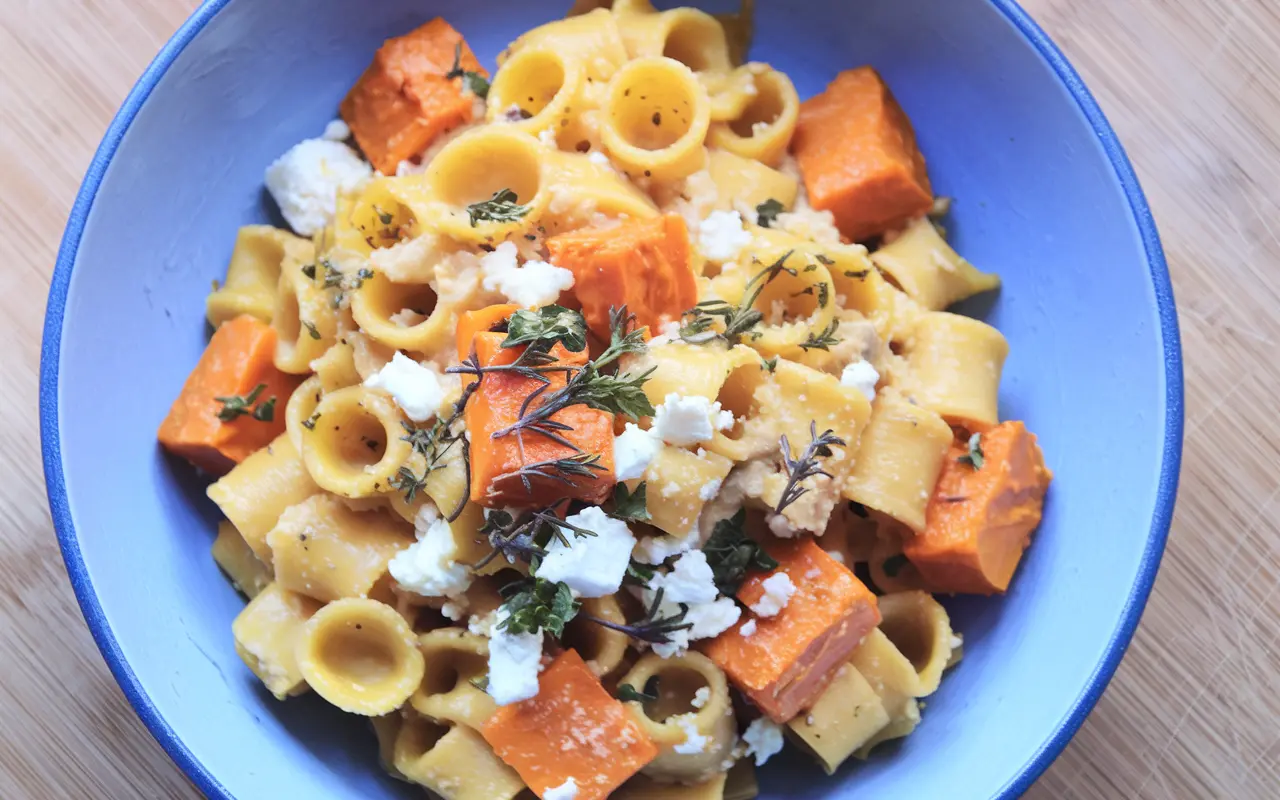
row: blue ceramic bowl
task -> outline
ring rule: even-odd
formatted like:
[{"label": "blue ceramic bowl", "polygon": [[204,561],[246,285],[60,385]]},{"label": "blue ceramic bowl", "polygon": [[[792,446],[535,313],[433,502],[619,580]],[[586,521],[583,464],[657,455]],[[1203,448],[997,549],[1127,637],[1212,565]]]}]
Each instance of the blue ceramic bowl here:
[{"label": "blue ceramic bowl", "polygon": [[[1099,108],[1058,50],[1011,0],[864,0],[853,8],[835,0],[761,4],[753,56],[787,71],[804,97],[817,92],[841,69],[868,62],[881,70],[914,121],[938,193],[956,197],[951,226],[958,251],[1004,278],[1003,292],[980,313],[1006,333],[1012,347],[1002,389],[1001,416],[1027,420],[1056,475],[1043,523],[1007,597],[949,602],[967,657],[929,701],[922,726],[906,740],[828,779],[799,755],[778,758],[762,772],[765,798],[984,798],[1017,796],[1044,770],[1078,728],[1117,667],[1154,581],[1173,510],[1182,435],[1182,377],[1174,301],[1156,230],[1133,171]],[[209,0],[177,33],[138,82],[104,138],[71,214],[52,282],[44,340],[41,399],[44,460],[51,508],[71,580],[97,644],[136,711],[174,759],[212,799],[420,797],[420,793],[381,776],[368,726],[310,696],[279,704],[264,692],[234,653],[229,625],[244,603],[208,556],[217,514],[191,469],[166,457],[154,444],[155,430],[207,340],[202,304],[212,279],[223,277],[237,226],[277,219],[262,188],[263,167],[294,143],[319,133],[381,42],[439,14],[458,26],[487,64],[517,33],[561,15],[569,3],[522,0],[319,0],[305,4],[248,0]]]}]

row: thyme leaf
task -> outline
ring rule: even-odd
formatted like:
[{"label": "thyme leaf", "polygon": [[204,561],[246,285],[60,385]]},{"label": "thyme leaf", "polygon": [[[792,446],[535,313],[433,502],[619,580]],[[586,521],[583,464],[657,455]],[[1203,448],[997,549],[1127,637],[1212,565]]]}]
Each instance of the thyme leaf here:
[{"label": "thyme leaf", "polygon": [[509,320],[507,336],[501,344],[503,349],[524,345],[546,352],[551,350],[557,342],[562,343],[565,349],[575,353],[586,349],[586,324],[581,313],[555,304],[533,311],[521,309],[515,312]]},{"label": "thyme leaf", "polygon": [[735,595],[749,570],[770,570],[778,567],[778,562],[766,553],[757,542],[747,537],[744,532],[745,509],[740,509],[734,516],[717,522],[711,535],[702,548],[713,574],[714,582],[721,594],[728,596]]},{"label": "thyme leaf", "polygon": [[267,388],[266,383],[260,383],[246,395],[216,396],[214,400],[222,404],[222,408],[217,412],[217,417],[224,422],[230,422],[244,415],[250,415],[258,421],[271,422],[274,416],[274,406],[277,399],[273,396],[253,408],[259,397]]},{"label": "thyme leaf", "polygon": [[780,439],[780,446],[785,470],[788,474],[788,481],[774,510],[777,515],[809,490],[799,485],[806,480],[819,475],[831,477],[820,465],[819,458],[825,458],[832,455],[832,447],[837,446],[844,447],[846,442],[829,429],[818,435],[815,422],[810,423],[811,440],[799,457],[792,459],[790,445],[785,434]]},{"label": "thyme leaf", "polygon": [[557,638],[563,634],[565,625],[577,615],[581,604],[573,598],[569,587],[561,582],[555,582],[535,577],[517,581],[504,587],[501,591],[504,600],[503,607],[509,613],[497,627],[514,634],[533,633],[542,630]]},{"label": "thyme leaf", "polygon": [[756,206],[757,218],[757,223],[760,227],[769,228],[775,223],[778,214],[784,211],[784,207],[781,202],[772,198],[770,198]]},{"label": "thyme leaf", "polygon": [[811,330],[805,341],[799,346],[806,351],[813,349],[828,351],[830,347],[839,343],[842,339],[834,335],[839,326],[839,320],[833,320],[820,332],[815,334]]},{"label": "thyme leaf", "polygon": [[651,517],[647,509],[646,494],[646,482],[641,481],[637,486],[634,492],[630,491],[625,483],[618,483],[615,487],[613,498],[614,502],[614,510],[608,514],[619,520],[630,522],[640,522],[649,521]]},{"label": "thyme leaf", "polygon": [[455,46],[455,56],[453,64],[449,72],[445,75],[446,79],[462,78],[463,83],[470,92],[481,98],[486,98],[490,88],[490,84],[483,74],[476,72],[461,69],[461,53],[462,45],[459,41]]},{"label": "thyme leaf", "polygon": [[981,433],[974,433],[969,439],[967,445],[968,449],[967,453],[959,457],[958,461],[961,463],[966,463],[972,466],[976,470],[982,469],[984,465],[985,459],[982,447],[982,437]]},{"label": "thyme leaf", "polygon": [[515,222],[522,218],[530,212],[531,206],[518,204],[518,197],[514,191],[508,188],[503,188],[494,193],[490,199],[472,204],[467,207],[471,227],[476,227],[480,221],[497,222]]}]

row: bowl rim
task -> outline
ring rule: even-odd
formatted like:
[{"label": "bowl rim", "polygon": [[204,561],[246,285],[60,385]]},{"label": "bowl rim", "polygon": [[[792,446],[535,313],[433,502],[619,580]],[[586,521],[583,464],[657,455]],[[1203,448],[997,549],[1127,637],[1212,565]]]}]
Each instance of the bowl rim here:
[{"label": "bowl rim", "polygon": [[[87,170],[64,231],[51,280],[41,350],[39,405],[42,453],[48,499],[59,545],[79,606],[94,639],[117,683],[149,732],[203,794],[215,800],[236,800],[197,758],[160,713],[125,659],[92,585],[71,515],[61,458],[58,403],[61,342],[69,284],[85,224],[100,185],[122,139],[151,93],[181,52],[231,0],[204,0],[156,55],[116,113]],[[1134,634],[1156,578],[1170,528],[1179,477],[1184,423],[1182,354],[1175,301],[1167,265],[1153,216],[1125,150],[1090,91],[1058,47],[1014,0],[986,0],[1013,25],[1056,73],[1095,132],[1126,196],[1145,249],[1156,300],[1163,346],[1166,415],[1162,459],[1153,519],[1135,581],[1103,657],[1066,714],[1056,724],[1051,735],[994,796],[1003,800],[1021,796],[1059,755],[1083,723],[1112,678]]]}]

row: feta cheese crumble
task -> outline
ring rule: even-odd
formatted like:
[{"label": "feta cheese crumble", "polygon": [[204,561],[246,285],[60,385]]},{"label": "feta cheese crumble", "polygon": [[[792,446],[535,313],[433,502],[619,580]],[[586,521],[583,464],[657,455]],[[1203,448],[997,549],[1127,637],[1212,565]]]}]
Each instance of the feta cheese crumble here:
[{"label": "feta cheese crumble", "polygon": [[672,720],[682,731],[685,735],[685,740],[674,745],[673,750],[680,754],[696,754],[704,752],[710,738],[699,733],[692,712],[675,716]]},{"label": "feta cheese crumble", "polygon": [[700,396],[684,396],[670,392],[654,412],[652,432],[667,443],[679,446],[688,446],[711,440],[717,430],[727,430],[734,425],[734,417],[731,411],[721,409],[721,404]]},{"label": "feta cheese crumble", "polygon": [[547,789],[542,795],[542,800],[575,800],[578,796],[578,787],[574,778],[570,777],[563,783],[557,786]]},{"label": "feta cheese crumble", "polygon": [[372,168],[352,149],[342,142],[325,139],[309,139],[296,144],[266,168],[265,185],[290,227],[299,235],[312,237],[335,218],[337,193],[352,191],[372,176]]},{"label": "feta cheese crumble", "polygon": [[526,261],[523,266],[517,266],[517,249],[515,244],[508,241],[501,244],[492,252],[480,259],[484,290],[500,292],[512,302],[527,308],[536,308],[557,302],[561,292],[574,287],[574,277],[571,271],[540,260]]},{"label": "feta cheese crumble", "polygon": [[715,498],[721,487],[723,479],[715,478],[708,481],[701,486],[699,490],[699,498],[704,501],[709,501]]},{"label": "feta cheese crumble", "polygon": [[704,604],[713,602],[718,594],[714,581],[714,575],[702,550],[690,550],[682,555],[675,561],[671,571],[665,574],[656,574],[649,583],[649,587],[655,591],[660,588],[664,590],[664,602],[695,604]]},{"label": "feta cheese crumble", "polygon": [[598,165],[611,167],[612,165],[610,160],[607,155],[599,151],[593,151],[588,154],[588,160],[593,163]]},{"label": "feta cheese crumble", "polygon": [[[684,621],[691,624],[691,628],[672,632],[669,643],[652,645],[652,651],[664,659],[680,655],[686,651],[691,641],[715,637],[735,624],[741,616],[741,610],[731,598],[719,597],[712,602],[682,605],[687,609]],[[682,604],[668,599],[664,591],[664,598],[657,612],[664,616],[681,613]],[[644,589],[642,598],[647,605],[653,604],[654,592],[650,589]]]},{"label": "feta cheese crumble", "polygon": [[671,556],[690,551],[699,541],[699,532],[695,527],[683,536],[651,536],[643,537],[637,544],[634,551],[635,558],[642,563],[650,565],[660,564]]},{"label": "feta cheese crumble", "polygon": [[751,619],[742,625],[739,630],[740,635],[745,638],[753,635],[757,629],[757,623],[755,619]]},{"label": "feta cheese crumble", "polygon": [[736,211],[714,211],[698,224],[698,248],[708,260],[723,263],[735,259],[743,248],[752,241],[752,235],[744,229],[741,215]]},{"label": "feta cheese crumble", "polygon": [[396,403],[410,419],[416,422],[424,422],[435,417],[444,399],[444,392],[437,373],[397,351],[391,360],[382,369],[368,377],[364,382],[365,387],[383,390],[392,395]]},{"label": "feta cheese crumble", "polygon": [[341,119],[335,119],[327,123],[321,137],[323,140],[337,141],[341,142],[347,140],[351,135],[351,131],[347,123]]},{"label": "feta cheese crumble", "polygon": [[415,530],[418,541],[396,554],[388,564],[389,572],[401,588],[416,594],[429,597],[455,597],[463,594],[470,586],[472,578],[468,568],[456,561],[457,549],[450,524],[431,505],[423,505],[415,516]]},{"label": "feta cheese crumble", "polygon": [[489,644],[488,666],[489,670],[487,692],[499,706],[507,705],[534,697],[539,693],[538,677],[541,667],[543,632],[513,634],[499,626],[510,614],[505,608],[499,608]]},{"label": "feta cheese crumble", "polygon": [[764,593],[759,600],[749,606],[754,613],[761,617],[774,617],[785,607],[796,591],[796,587],[787,573],[783,572],[778,572],[761,582]]},{"label": "feta cheese crumble", "polygon": [[700,709],[706,706],[710,698],[710,688],[707,686],[703,686],[696,691],[691,701],[691,705],[695,708]]},{"label": "feta cheese crumble", "polygon": [[857,389],[865,395],[869,401],[874,401],[876,396],[876,385],[880,377],[878,372],[868,361],[860,360],[846,366],[842,372],[840,382],[844,386]]},{"label": "feta cheese crumble", "polygon": [[741,738],[747,743],[746,755],[754,757],[756,766],[762,766],[771,757],[782,750],[783,744],[783,738],[782,727],[767,718],[761,717],[751,722]]},{"label": "feta cheese crumble", "polygon": [[596,536],[582,536],[567,528],[560,531],[570,543],[566,545],[557,537],[553,537],[537,571],[538,577],[564,583],[581,597],[594,598],[613,594],[619,590],[636,540],[625,523],[608,516],[598,506],[591,506],[566,518],[567,523],[596,533]]},{"label": "feta cheese crumble", "polygon": [[641,429],[634,423],[626,423],[623,433],[617,436],[614,441],[614,457],[616,481],[621,482],[642,477],[651,461],[656,457],[663,443],[652,432]]}]

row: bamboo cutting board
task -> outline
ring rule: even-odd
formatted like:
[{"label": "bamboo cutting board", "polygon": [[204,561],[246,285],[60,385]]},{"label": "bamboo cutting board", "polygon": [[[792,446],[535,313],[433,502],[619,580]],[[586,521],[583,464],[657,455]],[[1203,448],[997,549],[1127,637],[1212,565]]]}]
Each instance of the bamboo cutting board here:
[{"label": "bamboo cutting board", "polygon": [[[1280,429],[1275,411],[1280,393],[1280,78],[1280,3],[1270,0],[1026,0],[1024,4],[1078,67],[1127,146],[1160,224],[1179,302],[1186,363],[1186,442],[1179,504],[1164,565],[1141,627],[1114,681],[1081,732],[1028,796],[1035,799],[1271,798],[1280,796],[1280,524]],[[55,544],[40,476],[36,397],[43,308],[58,241],[81,177],[113,113],[151,58],[195,6],[194,0],[11,0],[0,4],[0,315],[5,368],[0,372],[0,720],[0,795],[7,799],[198,797],[133,715],[100,658],[76,606]]]}]

